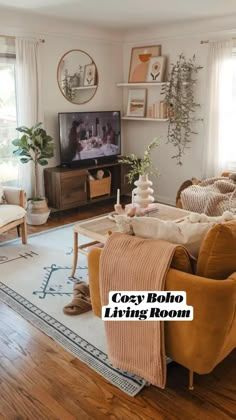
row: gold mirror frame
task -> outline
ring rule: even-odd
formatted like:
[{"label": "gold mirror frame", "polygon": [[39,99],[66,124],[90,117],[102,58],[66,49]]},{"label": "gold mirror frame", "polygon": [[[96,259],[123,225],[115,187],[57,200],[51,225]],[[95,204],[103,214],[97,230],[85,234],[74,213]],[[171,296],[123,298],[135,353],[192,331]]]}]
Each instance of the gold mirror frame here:
[{"label": "gold mirror frame", "polygon": [[64,97],[70,102],[74,104],[83,104],[89,102],[94,96],[98,87],[98,73],[96,64],[90,55],[83,50],[73,49],[65,53],[60,60],[57,69],[57,80],[59,88]]}]

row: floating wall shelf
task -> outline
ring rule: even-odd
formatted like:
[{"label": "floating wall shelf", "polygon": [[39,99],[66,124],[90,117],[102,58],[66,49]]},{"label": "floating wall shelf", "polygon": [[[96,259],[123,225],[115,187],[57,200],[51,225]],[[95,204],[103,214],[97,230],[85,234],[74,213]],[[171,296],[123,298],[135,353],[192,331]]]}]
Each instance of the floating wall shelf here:
[{"label": "floating wall shelf", "polygon": [[123,119],[121,120],[126,120],[143,121],[147,121],[160,122],[164,122],[168,121],[168,118],[162,119],[153,118],[139,117],[134,117],[125,116],[121,118]]}]

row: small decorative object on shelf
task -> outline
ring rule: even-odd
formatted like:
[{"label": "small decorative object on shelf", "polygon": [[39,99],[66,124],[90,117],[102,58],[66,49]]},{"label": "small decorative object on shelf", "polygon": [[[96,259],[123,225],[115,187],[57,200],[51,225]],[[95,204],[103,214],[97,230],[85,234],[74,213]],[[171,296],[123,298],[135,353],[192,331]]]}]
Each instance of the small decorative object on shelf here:
[{"label": "small decorative object on shelf", "polygon": [[161,56],[161,45],[151,45],[153,46],[136,47],[132,48],[130,65],[129,76],[129,82],[133,83],[137,82],[145,82],[146,80],[150,58],[152,57],[156,57]]},{"label": "small decorative object on shelf", "polygon": [[139,180],[135,182],[136,187],[133,191],[134,197],[133,195],[132,201],[134,205],[138,205],[138,207],[145,208],[149,206],[154,200],[153,196],[152,198],[153,189],[149,187],[153,184],[149,179],[148,181],[148,175],[154,175],[158,176],[159,174],[158,170],[153,166],[151,156],[152,151],[155,147],[159,146],[159,139],[155,138],[149,145],[147,149],[144,153],[144,158],[139,158],[133,154],[127,156],[121,159],[119,162],[130,165],[131,168],[128,174],[128,179],[131,184],[137,175],[139,176]]},{"label": "small decorative object on shelf", "polygon": [[127,109],[127,116],[136,117],[145,117],[146,103],[146,99],[147,93],[146,89],[131,89],[133,90],[129,90],[128,102]]},{"label": "small decorative object on shelf", "polygon": [[147,114],[147,118],[162,119],[167,119],[167,108],[166,104],[162,101],[157,101],[148,107]]},{"label": "small decorative object on shelf", "polygon": [[84,86],[91,86],[95,85],[96,79],[95,81],[96,75],[96,67],[94,63],[86,65],[85,64],[84,81]]},{"label": "small decorative object on shelf", "polygon": [[149,82],[162,82],[164,81],[166,65],[166,57],[164,56],[160,56],[158,57],[152,57],[149,59],[149,63],[146,81]]}]

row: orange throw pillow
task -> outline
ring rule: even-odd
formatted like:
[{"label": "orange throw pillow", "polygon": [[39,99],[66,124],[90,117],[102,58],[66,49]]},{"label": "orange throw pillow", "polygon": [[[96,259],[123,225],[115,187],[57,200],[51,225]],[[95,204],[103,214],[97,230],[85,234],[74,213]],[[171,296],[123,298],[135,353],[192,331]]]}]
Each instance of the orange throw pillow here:
[{"label": "orange throw pillow", "polygon": [[201,246],[197,264],[197,275],[207,278],[218,279],[225,279],[234,272],[236,271],[236,221],[231,221],[224,223],[214,225],[207,234]]}]

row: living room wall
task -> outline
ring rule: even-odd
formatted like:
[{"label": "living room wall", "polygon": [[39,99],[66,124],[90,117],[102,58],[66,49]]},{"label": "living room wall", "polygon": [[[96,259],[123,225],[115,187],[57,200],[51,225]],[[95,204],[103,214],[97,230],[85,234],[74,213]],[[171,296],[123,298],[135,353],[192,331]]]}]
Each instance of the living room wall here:
[{"label": "living room wall", "polygon": [[[58,112],[117,110],[121,110],[122,100],[122,93],[115,85],[122,77],[123,46],[120,40],[119,34],[114,31],[107,31],[85,25],[79,25],[63,21],[40,17],[35,18],[33,15],[24,13],[16,13],[1,9],[0,19],[1,31],[2,34],[12,36],[26,36],[45,39],[45,43],[42,46],[43,99],[44,115],[44,125],[49,134],[54,138],[56,146],[55,151],[55,157],[50,160],[49,166],[54,166],[60,163],[59,153],[58,124],[57,116]],[[71,49],[81,49],[88,53],[94,60],[97,66],[99,75],[99,85],[96,93],[93,99],[88,103],[81,105],[72,104],[64,98],[59,89],[57,82],[57,66],[62,56]],[[43,192],[43,177],[41,171],[40,184],[40,188]]]},{"label": "living room wall", "polygon": [[[183,159],[183,166],[177,166],[176,160],[171,158],[177,152],[171,144],[167,144],[167,122],[124,121],[125,125],[125,151],[129,153],[135,153],[141,156],[149,143],[155,137],[161,136],[160,147],[153,151],[154,164],[159,168],[161,175],[158,179],[153,178],[154,184],[154,189],[157,200],[165,203],[174,204],[177,191],[182,182],[192,177],[196,177],[200,179],[204,176],[202,163],[204,150],[203,147],[206,134],[206,120],[207,116],[205,111],[207,88],[207,60],[209,45],[200,43],[201,40],[212,40],[232,37],[236,33],[235,29],[236,25],[232,18],[211,20],[160,26],[157,28],[146,28],[142,31],[129,32],[126,36],[124,46],[123,80],[128,81],[129,66],[132,47],[139,46],[162,44],[162,54],[167,56],[168,60],[168,68],[170,68],[170,63],[175,63],[177,58],[180,53],[184,53],[187,58],[192,58],[195,53],[196,59],[196,63],[204,67],[198,72],[195,93],[195,100],[202,106],[196,114],[204,120],[195,123],[193,127],[199,134],[191,136],[192,142]],[[160,98],[160,87],[148,88],[148,93],[153,96],[156,92],[156,101]],[[124,92],[124,109],[126,109],[127,97],[125,89]]]},{"label": "living room wall", "polygon": [[[28,36],[44,38],[46,42],[42,45],[43,61],[43,86],[44,124],[49,133],[54,137],[56,145],[55,156],[50,162],[50,167],[59,164],[59,154],[57,112],[74,111],[121,109],[123,100],[123,109],[126,113],[127,89],[116,88],[116,83],[128,80],[129,63],[132,47],[137,46],[162,44],[162,54],[168,56],[168,64],[175,62],[178,55],[182,52],[189,58],[195,54],[197,63],[204,68],[198,72],[198,81],[196,87],[196,101],[200,103],[199,116],[205,120],[197,123],[194,127],[199,134],[192,136],[192,143],[183,160],[183,166],[177,166],[175,160],[171,158],[176,152],[172,145],[166,143],[167,122],[123,121],[123,129],[122,136],[124,153],[132,152],[142,155],[147,146],[154,137],[161,137],[161,145],[153,153],[154,162],[162,175],[154,181],[155,196],[162,202],[174,204],[176,193],[180,184],[193,176],[200,178],[204,176],[202,167],[206,120],[205,109],[207,86],[207,66],[208,44],[200,44],[201,39],[220,39],[236,35],[235,17],[168,25],[125,32],[102,30],[95,27],[47,18],[24,13],[16,13],[1,7],[0,21],[2,34],[12,36]],[[65,99],[58,88],[56,75],[58,62],[65,52],[77,48],[88,52],[93,58],[97,65],[99,74],[99,86],[96,94],[91,101],[83,105],[73,105]],[[159,99],[160,88],[151,88],[152,96],[156,92]],[[43,186],[43,179],[41,175],[41,190]]]}]

